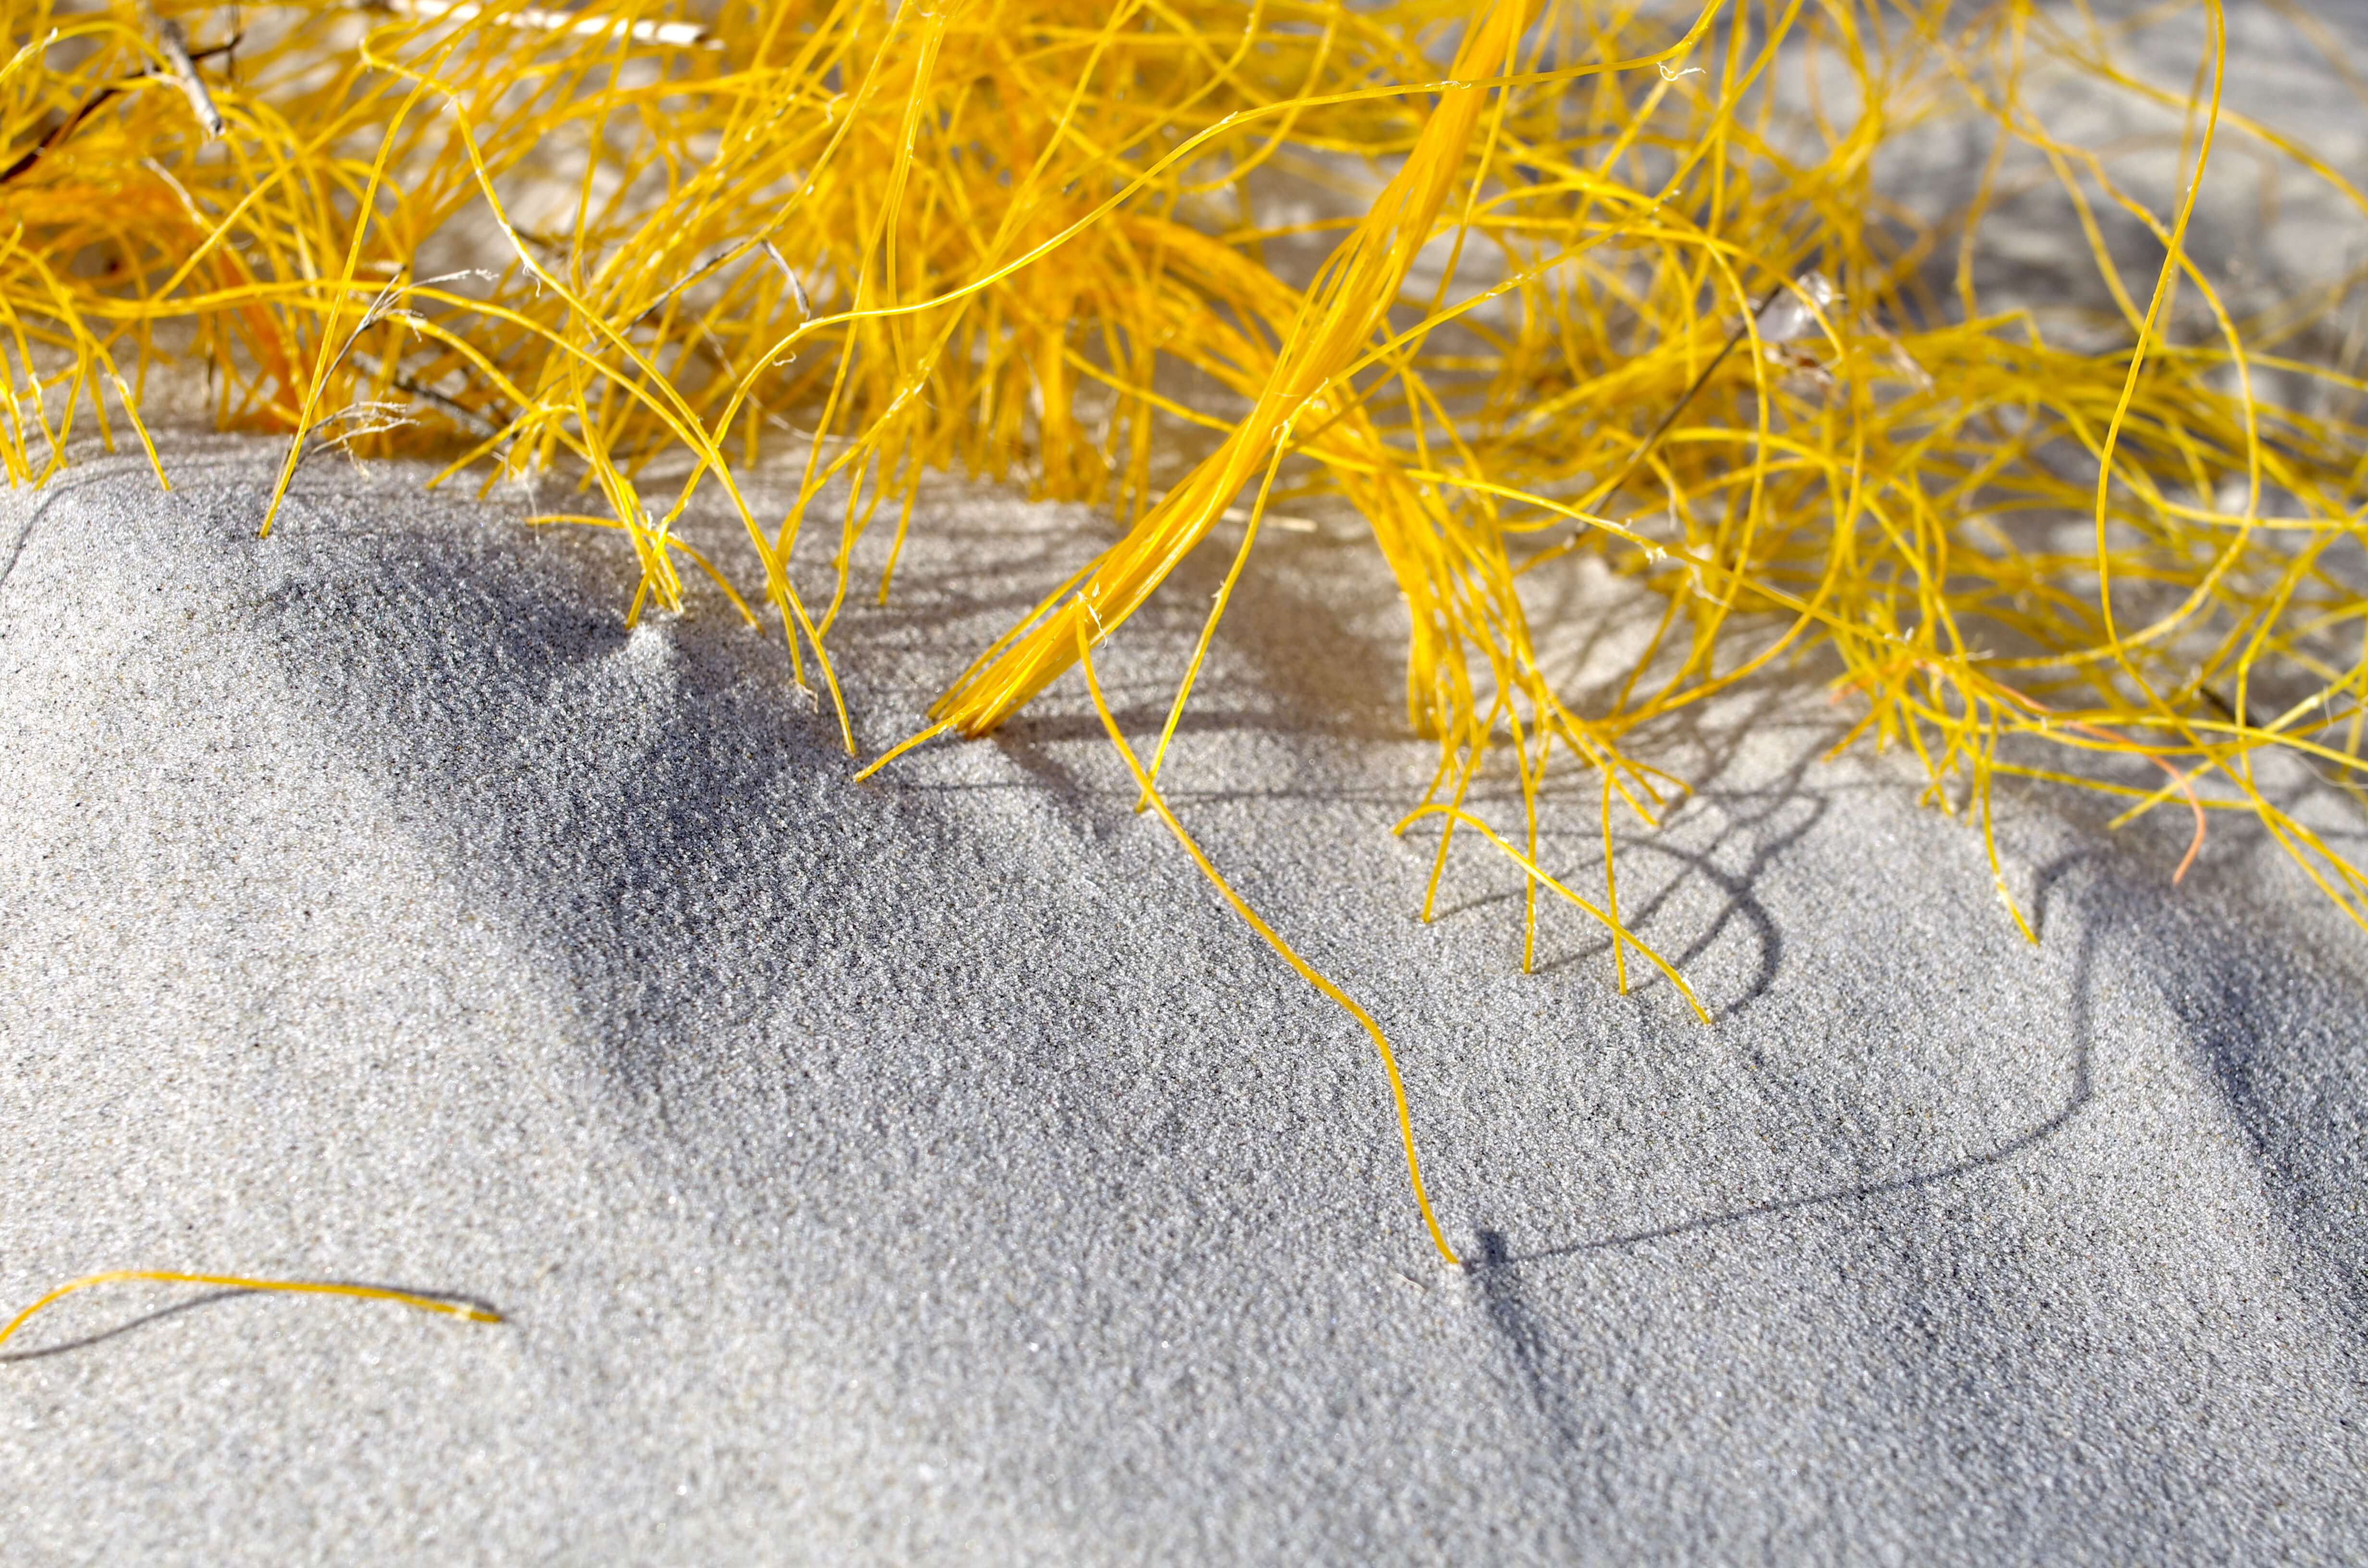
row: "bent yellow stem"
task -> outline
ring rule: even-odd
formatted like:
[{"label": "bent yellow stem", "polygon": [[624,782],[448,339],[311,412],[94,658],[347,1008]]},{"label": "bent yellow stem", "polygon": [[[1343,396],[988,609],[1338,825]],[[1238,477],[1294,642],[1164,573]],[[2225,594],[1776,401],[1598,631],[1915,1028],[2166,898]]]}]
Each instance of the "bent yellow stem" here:
[{"label": "bent yellow stem", "polygon": [[1309,984],[1349,1014],[1369,1036],[1381,1060],[1393,1101],[1412,1193],[1433,1244],[1447,1264],[1461,1267],[1461,1259],[1446,1239],[1428,1197],[1421,1171],[1408,1103],[1395,1055],[1383,1029],[1361,1006],[1304,959],[1224,880],[1172,812],[1121,731],[1097,676],[1087,639],[1080,632],[1076,654],[1098,714],[1109,738],[1133,775],[1142,795],[1205,877],[1240,917]]},{"label": "bent yellow stem", "polygon": [[142,1282],[206,1286],[243,1291],[334,1296],[393,1301],[423,1312],[484,1324],[504,1323],[501,1314],[475,1306],[386,1288],[352,1284],[147,1270],[117,1270],[87,1276],[56,1288],[18,1312],[0,1332],[0,1346],[4,1346],[34,1316],[66,1296],[90,1288],[118,1282]]}]

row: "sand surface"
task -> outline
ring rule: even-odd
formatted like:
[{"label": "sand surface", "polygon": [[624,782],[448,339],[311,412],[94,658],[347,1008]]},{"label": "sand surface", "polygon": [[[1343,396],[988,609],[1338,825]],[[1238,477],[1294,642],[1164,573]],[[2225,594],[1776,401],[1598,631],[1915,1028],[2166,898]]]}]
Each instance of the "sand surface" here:
[{"label": "sand surface", "polygon": [[[996,743],[938,745],[860,788],[830,722],[787,686],[780,650],[716,609],[626,632],[622,551],[416,490],[416,471],[309,469],[276,537],[253,538],[274,449],[185,437],[165,497],[136,460],[97,458],[0,513],[0,1294],[13,1301],[102,1267],[239,1270],[383,1282],[490,1301],[509,1322],[478,1328],[382,1305],[124,1286],[62,1305],[0,1367],[0,1527],[22,1560],[1127,1560],[2336,1561],[2365,1551],[2368,946],[2256,835],[2224,831],[2177,891],[2178,823],[2107,838],[2078,801],[2010,795],[2008,878],[2044,936],[2029,949],[1995,904],[1976,834],[1917,803],[1897,759],[1815,760],[1847,719],[1808,679],[1778,683],[1664,737],[1658,757],[1699,790],[1660,834],[1626,833],[1624,903],[1717,1016],[1705,1029],[1657,976],[1619,996],[1599,932],[1551,913],[1535,975],[1519,973],[1518,881],[1480,858],[1458,859],[1433,926],[1414,921],[1431,840],[1387,834],[1430,763],[1397,722],[1390,602],[1346,530],[1280,536],[1229,630],[1171,777],[1179,809],[1250,898],[1376,1012],[1399,1043],[1444,1222],[1480,1266],[1459,1275],[1431,1256],[1406,1196],[1380,1074],[1363,1037],[1241,928],[1131,795],[1073,682]],[[967,495],[925,510],[891,610],[854,612],[842,653],[861,738],[884,744],[972,646],[1077,550],[1083,515]],[[1143,738],[1206,585],[1190,577],[1106,659],[1113,702]],[[1550,822],[1548,863],[1584,883],[1600,852],[1577,800]]]},{"label": "sand surface", "polygon": [[[1435,925],[1415,921],[1434,839],[1389,835],[1434,762],[1403,728],[1400,609],[1345,520],[1262,545],[1167,776],[1178,809],[1248,898],[1377,1015],[1397,1042],[1442,1221],[1475,1267],[1443,1268],[1417,1224],[1372,1049],[1229,914],[1132,792],[1074,678],[993,743],[934,745],[860,787],[831,719],[790,687],[783,653],[703,595],[689,619],[624,629],[631,566],[615,540],[521,528],[522,498],[422,497],[417,469],[308,467],[275,538],[254,538],[278,448],[179,435],[166,496],[137,459],[91,454],[45,490],[0,499],[0,1304],[103,1267],[222,1270],[378,1282],[490,1302],[508,1322],[475,1327],[381,1304],[126,1285],[70,1300],[0,1355],[0,1535],[13,1562],[2341,1562],[2368,1556],[2368,948],[2275,846],[2232,817],[2176,890],[2182,821],[2106,834],[2093,801],[2002,786],[2007,881],[2044,938],[2029,948],[1996,903],[1977,834],[1927,807],[1899,758],[1817,759],[1853,717],[1806,667],[1659,732],[1648,755],[1696,789],[1663,831],[1622,828],[1622,905],[1716,1017],[1703,1028],[1657,975],[1619,994],[1602,935],[1567,909],[1548,912],[1536,974],[1520,973],[1519,878],[1472,852],[1453,861]],[[852,608],[835,642],[866,752],[902,738],[944,680],[1101,537],[1087,513],[948,488],[924,506],[889,608]],[[2368,153],[2351,98],[2259,9],[2237,14],[2244,88],[2358,175]],[[1105,657],[1111,699],[1139,744],[1155,732],[1219,563],[1197,562]],[[2328,210],[2294,198],[2260,226],[2237,191],[2199,219],[2199,253],[2268,290],[2319,267]],[[1557,616],[1571,658],[1634,644],[1640,608],[1579,571]],[[1586,887],[1601,875],[1593,800],[1576,780],[1546,819],[1546,864]],[[2303,775],[2267,775],[2283,800],[2362,855],[2368,818]],[[2038,220],[1990,280],[2054,299],[2063,238]],[[1923,146],[1935,202],[1964,150]]]}]

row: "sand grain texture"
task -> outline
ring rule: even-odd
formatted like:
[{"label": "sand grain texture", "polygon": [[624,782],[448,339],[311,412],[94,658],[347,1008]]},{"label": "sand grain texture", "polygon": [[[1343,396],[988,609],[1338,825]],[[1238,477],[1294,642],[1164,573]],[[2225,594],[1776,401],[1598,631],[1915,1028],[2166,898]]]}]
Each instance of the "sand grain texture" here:
[{"label": "sand grain texture", "polygon": [[[626,632],[621,552],[416,490],[416,470],[309,470],[277,537],[253,539],[272,449],[185,437],[168,498],[132,460],[102,458],[1,505],[0,874],[0,1289],[11,1301],[109,1266],[272,1271],[471,1294],[511,1318],[481,1329],[368,1303],[116,1289],[61,1307],[0,1368],[0,1528],[25,1560],[1358,1560],[2337,1561],[2368,1550],[2362,1336],[2368,971],[2359,939],[2274,850],[2226,833],[2175,893],[2178,824],[2110,839],[2054,796],[2008,801],[2009,878],[2045,936],[2028,949],[1993,903],[1976,835],[1926,809],[1891,760],[1813,761],[1846,721],[1804,677],[1672,731],[1659,756],[1700,790],[1661,834],[1628,834],[1622,902],[1719,1017],[1704,1030],[1657,977],[1618,997],[1597,932],[1551,916],[1538,975],[1520,975],[1515,880],[1461,859],[1431,928],[1414,923],[1429,844],[1386,835],[1429,763],[1398,731],[1390,600],[1345,530],[1278,538],[1235,616],[1171,775],[1178,809],[1259,907],[1373,1008],[1399,1041],[1443,1220],[1483,1267],[1440,1269],[1406,1200],[1380,1075],[1360,1036],[1240,928],[1130,794],[1072,679],[996,742],[931,748],[866,787],[768,645],[719,610]],[[884,744],[970,647],[1076,550],[1079,514],[950,494],[923,520],[891,609],[854,613],[841,653],[865,744]],[[1203,594],[1189,579],[1105,661],[1114,701],[1142,744]],[[1569,801],[1548,841],[1558,870],[1593,875],[1592,813]]]}]

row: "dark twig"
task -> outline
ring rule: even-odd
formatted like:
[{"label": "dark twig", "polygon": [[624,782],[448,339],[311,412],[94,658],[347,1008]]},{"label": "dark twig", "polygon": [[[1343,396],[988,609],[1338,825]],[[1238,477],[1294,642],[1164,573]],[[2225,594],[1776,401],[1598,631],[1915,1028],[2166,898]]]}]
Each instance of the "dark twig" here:
[{"label": "dark twig", "polygon": [[1580,504],[1579,510],[1587,510],[1615,493],[1639,469],[1679,418],[1736,348],[1748,337],[1753,326],[1791,286],[1780,282],[1760,301],[1707,364],[1611,480],[1596,487]]},{"label": "dark twig", "polygon": [[[33,146],[0,172],[0,186],[23,176],[43,156],[110,100],[150,80],[177,80],[170,74],[150,71],[126,77],[101,89],[47,133]],[[191,63],[233,51],[243,37],[242,33],[223,44],[195,51],[184,51],[181,57]],[[219,116],[209,133],[219,134]]]}]

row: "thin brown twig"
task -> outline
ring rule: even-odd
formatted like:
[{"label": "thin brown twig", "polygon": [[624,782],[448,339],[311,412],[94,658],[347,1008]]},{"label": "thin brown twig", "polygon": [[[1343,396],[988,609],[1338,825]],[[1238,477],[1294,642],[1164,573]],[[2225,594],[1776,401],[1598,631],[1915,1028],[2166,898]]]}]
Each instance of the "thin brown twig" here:
[{"label": "thin brown twig", "polygon": [[[159,79],[160,74],[150,70],[120,79],[97,92],[0,172],[0,185],[6,185],[22,176],[99,108],[145,82]],[[182,57],[193,66],[195,62],[233,51],[244,37],[241,33],[225,43],[197,51],[183,50]],[[219,116],[213,133],[219,134]]]}]

